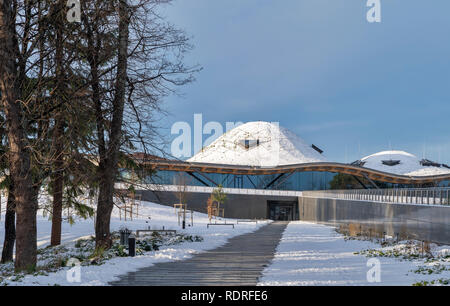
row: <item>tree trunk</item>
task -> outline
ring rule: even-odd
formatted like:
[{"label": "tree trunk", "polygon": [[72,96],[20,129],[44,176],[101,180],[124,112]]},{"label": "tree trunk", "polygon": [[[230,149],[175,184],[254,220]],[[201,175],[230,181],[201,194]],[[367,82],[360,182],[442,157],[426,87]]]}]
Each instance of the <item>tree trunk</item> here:
[{"label": "tree trunk", "polygon": [[[126,0],[119,0],[119,23],[118,54],[117,71],[111,123],[111,127],[109,133],[108,149],[102,155],[100,151],[99,177],[100,182],[96,224],[96,248],[109,248],[112,244],[110,232],[110,220],[113,207],[113,201],[114,185],[117,173],[118,157],[122,139],[122,132],[123,116],[127,78],[128,60],[129,19],[128,12],[128,5]],[[101,145],[105,136],[103,134],[99,136],[99,144]],[[100,125],[105,124],[101,121]]]},{"label": "tree trunk", "polygon": [[[53,163],[52,186],[53,196],[52,223],[51,238],[51,245],[54,246],[60,245],[61,241],[62,212],[63,200],[64,176],[64,165],[63,154],[64,146],[63,142],[64,132],[64,116],[60,113],[64,111],[61,108],[55,116],[55,122],[53,134],[53,142],[55,159]],[[64,16],[60,12],[57,22],[56,49],[56,57],[55,55],[56,69],[55,73],[56,79],[56,88],[54,98],[53,100],[55,104],[59,103],[64,97],[64,69],[63,65],[64,55],[63,56],[64,48],[63,38]],[[62,13],[65,5],[64,1],[59,0],[58,7]]]},{"label": "tree trunk", "polygon": [[12,182],[14,185],[14,195],[16,206],[17,221],[16,226],[16,258],[15,265],[17,271],[35,269],[37,255],[36,236],[36,212],[37,208],[33,200],[32,184],[30,166],[30,155],[27,147],[25,141],[21,104],[18,100],[20,96],[18,88],[17,71],[16,50],[18,50],[15,29],[14,0],[0,0],[0,56],[2,63],[0,66],[0,91],[3,93],[1,97],[6,119],[6,124],[9,143],[9,152],[10,174]]},{"label": "tree trunk", "polygon": [[5,218],[5,234],[3,248],[2,252],[1,263],[5,263],[8,262],[13,261],[13,254],[15,241],[16,237],[15,224],[15,206],[13,184],[11,183],[9,184],[8,193],[7,204]]},{"label": "tree trunk", "polygon": [[63,182],[64,178],[63,167],[63,161],[61,139],[61,123],[62,122],[58,121],[55,127],[55,138],[59,138],[56,142],[56,152],[57,156],[54,162],[54,172],[52,176],[53,205],[52,210],[52,218],[51,241],[51,245],[54,246],[60,245],[61,241],[62,214],[63,200],[63,189],[64,187]]},{"label": "tree trunk", "polygon": [[110,220],[113,207],[113,199],[114,185],[115,171],[111,168],[105,168],[101,166],[98,168],[104,168],[101,171],[101,180],[99,188],[99,192],[97,208],[96,227],[95,226],[96,234],[96,247],[97,249],[101,248],[106,249],[110,248],[112,244],[112,241],[110,233]]}]

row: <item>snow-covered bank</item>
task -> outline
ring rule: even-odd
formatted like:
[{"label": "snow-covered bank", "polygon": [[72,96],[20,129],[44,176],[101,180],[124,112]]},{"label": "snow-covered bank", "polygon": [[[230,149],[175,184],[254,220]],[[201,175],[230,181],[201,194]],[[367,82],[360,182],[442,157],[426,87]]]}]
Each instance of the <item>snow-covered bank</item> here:
[{"label": "snow-covered bank", "polygon": [[[152,229],[161,229],[164,225],[164,229],[175,229],[181,233],[202,236],[203,242],[192,242],[160,247],[160,251],[152,251],[133,258],[121,257],[114,258],[98,266],[81,266],[81,283],[69,283],[66,278],[67,267],[48,275],[40,275],[36,276],[28,275],[18,281],[7,280],[3,284],[12,285],[88,285],[105,285],[109,282],[115,280],[117,276],[122,275],[140,268],[150,266],[155,263],[187,259],[194,254],[218,247],[226,243],[229,238],[254,231],[263,226],[266,222],[243,224],[237,224],[234,229],[228,226],[215,226],[208,229],[206,225],[209,221],[207,215],[199,213],[194,213],[194,226],[181,230],[173,208],[147,202],[143,202],[139,210],[139,218],[127,222],[119,220],[119,213],[116,209],[113,214],[111,225],[112,230],[119,230],[122,226],[133,230],[146,228],[150,225]],[[93,235],[94,227],[92,219],[84,221],[78,221],[72,226],[64,223],[63,230],[63,235],[66,245],[74,245],[75,238]],[[51,225],[47,219],[39,217],[38,224],[38,238],[41,246],[47,245],[49,240]],[[0,234],[3,240],[4,223],[0,222],[1,229]],[[234,220],[227,220],[228,223]]]},{"label": "snow-covered bank", "polygon": [[[285,231],[272,264],[266,268],[259,285],[273,285],[277,286],[286,285],[297,286],[306,285],[412,285],[419,282],[440,279],[450,279],[450,260],[447,255],[442,254],[441,265],[448,267],[437,274],[417,273],[413,271],[421,270],[428,265],[436,265],[422,258],[404,260],[383,256],[375,256],[381,262],[381,283],[369,283],[367,279],[367,272],[373,267],[367,265],[370,257],[354,253],[361,252],[368,249],[379,249],[385,252],[393,247],[384,248],[372,242],[359,240],[348,240],[342,235],[336,232],[333,227],[299,221],[290,223]],[[440,252],[446,249],[441,247]]]}]

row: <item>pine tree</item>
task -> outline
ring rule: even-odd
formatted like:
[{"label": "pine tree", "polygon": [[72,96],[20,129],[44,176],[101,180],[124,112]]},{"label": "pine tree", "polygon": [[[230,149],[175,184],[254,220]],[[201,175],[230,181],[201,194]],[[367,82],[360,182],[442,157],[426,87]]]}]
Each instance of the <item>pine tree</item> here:
[{"label": "pine tree", "polygon": [[16,257],[15,266],[17,270],[26,270],[35,268],[37,257],[36,234],[36,214],[37,208],[33,199],[34,194],[31,176],[30,151],[27,142],[25,127],[25,122],[20,99],[22,95],[20,91],[21,85],[25,78],[24,71],[25,62],[23,58],[18,58],[18,52],[19,48],[16,30],[16,17],[17,1],[11,0],[0,0],[0,57],[2,61],[0,68],[0,82],[1,100],[5,116],[9,148],[8,157],[10,165],[10,176],[14,186],[15,206],[17,216],[16,241]]}]

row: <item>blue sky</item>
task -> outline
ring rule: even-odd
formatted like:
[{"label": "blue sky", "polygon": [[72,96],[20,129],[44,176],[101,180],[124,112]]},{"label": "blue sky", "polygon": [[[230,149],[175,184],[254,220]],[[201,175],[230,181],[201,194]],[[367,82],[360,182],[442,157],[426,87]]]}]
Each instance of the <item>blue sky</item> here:
[{"label": "blue sky", "polygon": [[350,162],[366,155],[388,149],[400,149],[441,162],[450,163],[450,0],[400,0],[382,0],[382,22],[369,24],[366,19],[366,0],[176,0],[162,12],[174,23],[191,35],[195,48],[185,60],[192,64],[199,63],[204,69],[197,76],[197,81],[181,89],[182,97],[174,96],[166,98],[165,107],[170,114],[162,124],[165,133],[170,137],[170,126],[177,121],[186,121],[192,124],[194,113],[202,113],[204,122],[217,121],[224,125],[228,121],[277,121],[306,140],[324,149],[326,157],[333,161]]}]

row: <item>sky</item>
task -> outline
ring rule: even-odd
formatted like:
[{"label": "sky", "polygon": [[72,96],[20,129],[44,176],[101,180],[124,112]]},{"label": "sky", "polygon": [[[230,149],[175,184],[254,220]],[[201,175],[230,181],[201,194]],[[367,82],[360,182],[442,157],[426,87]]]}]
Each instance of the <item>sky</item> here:
[{"label": "sky", "polygon": [[186,58],[186,64],[200,64],[204,69],[197,74],[195,82],[179,89],[181,94],[165,98],[164,107],[170,113],[160,125],[168,138],[177,137],[169,132],[174,122],[185,121],[193,126],[194,114],[203,114],[203,122],[216,121],[225,126],[226,122],[270,121],[279,123],[310,143],[314,143],[325,151],[324,155],[331,161],[350,162],[379,151],[393,149],[402,150],[443,163],[450,163],[450,0],[381,0],[381,23],[369,23],[366,18],[368,9],[366,0],[176,0],[161,11],[169,21],[189,33],[195,47]]}]

